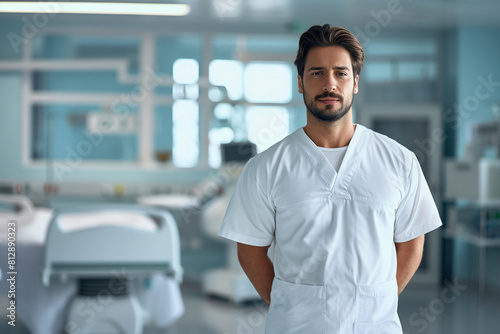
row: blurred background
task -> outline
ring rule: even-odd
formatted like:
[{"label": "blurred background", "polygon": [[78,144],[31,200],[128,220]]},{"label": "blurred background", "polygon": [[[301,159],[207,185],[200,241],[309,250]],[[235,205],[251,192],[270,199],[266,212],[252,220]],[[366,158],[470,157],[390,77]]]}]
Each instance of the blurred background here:
[{"label": "blurred background", "polygon": [[[354,121],[394,138],[416,153],[441,214],[444,227],[428,235],[422,265],[400,300],[400,317],[405,333],[498,333],[500,303],[500,4],[492,0],[389,0],[336,2],[328,0],[190,0],[170,2],[170,7],[150,7],[167,1],[126,1],[109,0],[106,9],[96,0],[71,9],[68,1],[30,3],[26,1],[0,2],[0,251],[2,319],[2,333],[263,333],[267,309],[245,278],[234,257],[234,246],[218,238],[216,234],[235,181],[245,161],[306,124],[306,115],[293,64],[300,34],[312,25],[328,23],[348,28],[362,42],[366,57],[353,107]],[[9,273],[15,271],[15,327],[7,323],[12,320]],[[12,270],[11,248],[14,236],[16,256]],[[117,281],[124,286],[118,293],[109,287]],[[15,222],[17,236],[9,235],[10,222]]]}]

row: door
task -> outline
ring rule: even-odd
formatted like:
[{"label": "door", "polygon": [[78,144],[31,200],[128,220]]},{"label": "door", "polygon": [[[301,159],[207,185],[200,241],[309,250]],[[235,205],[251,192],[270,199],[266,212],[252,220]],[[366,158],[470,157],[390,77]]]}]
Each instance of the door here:
[{"label": "door", "polygon": [[[439,104],[423,104],[413,103],[409,104],[399,103],[384,104],[380,103],[371,103],[363,106],[358,105],[356,117],[356,121],[375,131],[386,135],[408,148],[416,154],[433,196],[439,210],[441,210],[440,177],[440,160],[442,156],[442,144],[445,138],[441,123],[441,109]],[[440,229],[427,234],[424,252],[421,264],[411,283],[416,284],[438,284],[440,279],[441,260]]]}]

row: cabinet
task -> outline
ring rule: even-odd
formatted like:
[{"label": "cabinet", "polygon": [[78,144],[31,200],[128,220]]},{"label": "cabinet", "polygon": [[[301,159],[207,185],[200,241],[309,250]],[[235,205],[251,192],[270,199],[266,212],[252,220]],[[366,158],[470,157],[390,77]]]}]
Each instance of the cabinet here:
[{"label": "cabinet", "polygon": [[448,208],[448,221],[445,237],[456,240],[460,240],[479,248],[478,271],[478,285],[480,297],[483,297],[485,292],[487,248],[500,247],[500,204],[488,204],[488,205],[473,203],[461,203],[458,205],[455,203]]}]

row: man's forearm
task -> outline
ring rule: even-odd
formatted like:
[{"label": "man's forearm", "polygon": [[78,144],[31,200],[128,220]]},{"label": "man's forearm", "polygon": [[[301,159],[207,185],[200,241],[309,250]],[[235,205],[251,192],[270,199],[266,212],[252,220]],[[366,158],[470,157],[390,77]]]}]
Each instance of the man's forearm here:
[{"label": "man's forearm", "polygon": [[238,243],[238,257],[240,264],[257,291],[267,304],[270,304],[272,283],[274,278],[274,268],[272,263],[267,254],[268,248],[270,247],[257,247]]},{"label": "man's forearm", "polygon": [[397,270],[396,277],[398,285],[398,294],[400,294],[413,276],[418,268],[420,264],[422,258],[424,241],[424,235],[421,236],[407,242],[395,244],[397,256]]}]

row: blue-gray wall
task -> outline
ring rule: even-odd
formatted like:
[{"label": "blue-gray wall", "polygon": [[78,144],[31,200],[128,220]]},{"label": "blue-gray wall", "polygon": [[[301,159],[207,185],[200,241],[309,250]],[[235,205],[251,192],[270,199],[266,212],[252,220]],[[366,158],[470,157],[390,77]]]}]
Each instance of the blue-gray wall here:
[{"label": "blue-gray wall", "polygon": [[21,165],[21,93],[22,75],[17,73],[9,73],[7,74],[0,74],[0,178],[24,179],[29,173]]},{"label": "blue-gray wall", "polygon": [[[493,29],[470,27],[464,27],[458,30],[457,39],[458,43],[457,79],[456,108],[455,106],[457,126],[456,131],[456,156],[462,158],[466,144],[467,124],[474,122],[490,121],[494,119],[491,108],[492,104],[500,102],[500,29]],[[480,251],[477,247],[461,242],[455,243],[454,276],[466,280],[477,281],[479,274]],[[500,248],[486,248],[486,258],[487,284],[500,289]]]},{"label": "blue-gray wall", "polygon": [[[463,156],[463,152],[466,144],[466,139],[467,123],[474,122],[489,121],[493,119],[491,108],[492,104],[500,101],[500,29],[472,28],[460,28],[458,34],[458,59],[457,78],[458,82],[457,97],[457,103],[461,106],[458,108],[459,114],[457,118],[458,124],[457,149],[457,153],[459,157]],[[496,84],[483,84],[491,80]]]}]

